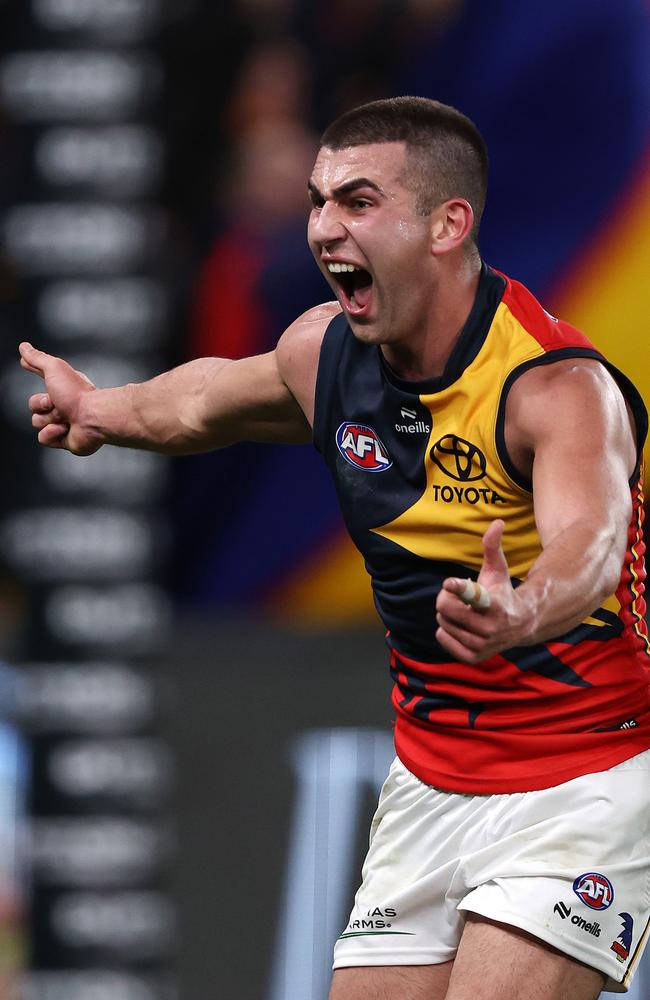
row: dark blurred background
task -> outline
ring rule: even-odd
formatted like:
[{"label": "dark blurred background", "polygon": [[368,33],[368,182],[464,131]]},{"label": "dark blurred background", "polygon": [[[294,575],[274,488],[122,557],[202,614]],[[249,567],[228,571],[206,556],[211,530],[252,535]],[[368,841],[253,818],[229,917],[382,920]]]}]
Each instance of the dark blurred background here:
[{"label": "dark blurred background", "polygon": [[[369,815],[391,753],[389,682],[382,637],[361,560],[345,536],[325,467],[313,448],[242,444],[227,451],[178,460],[109,448],[86,460],[37,447],[24,403],[37,382],[17,368],[16,347],[22,338],[64,356],[103,386],[138,380],[202,354],[238,357],[271,349],[288,323],[307,307],[332,297],[305,245],[306,183],[322,129],[339,113],[366,99],[408,93],[434,97],[458,107],[476,121],[491,147],[491,178],[481,246],[486,261],[528,284],[548,309],[577,325],[650,396],[647,319],[650,266],[650,8],[645,0],[491,0],[110,0],[0,0],[0,439],[5,469],[0,514],[0,997],[15,1000],[201,1000],[233,995],[249,1000],[325,1000],[332,943],[346,917],[358,879]],[[648,998],[650,982],[640,977],[634,996]]]}]

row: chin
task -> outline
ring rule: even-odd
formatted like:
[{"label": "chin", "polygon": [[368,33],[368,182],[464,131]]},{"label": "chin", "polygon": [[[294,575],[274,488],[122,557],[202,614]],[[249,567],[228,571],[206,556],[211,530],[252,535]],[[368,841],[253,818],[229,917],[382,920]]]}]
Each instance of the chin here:
[{"label": "chin", "polygon": [[384,342],[385,338],[382,334],[381,326],[374,319],[363,317],[352,317],[346,314],[347,321],[354,335],[362,342],[379,344]]},{"label": "chin", "polygon": [[377,330],[368,326],[363,326],[358,324],[350,323],[350,327],[355,338],[362,343],[370,345],[380,345],[385,343],[385,338],[381,336]]}]

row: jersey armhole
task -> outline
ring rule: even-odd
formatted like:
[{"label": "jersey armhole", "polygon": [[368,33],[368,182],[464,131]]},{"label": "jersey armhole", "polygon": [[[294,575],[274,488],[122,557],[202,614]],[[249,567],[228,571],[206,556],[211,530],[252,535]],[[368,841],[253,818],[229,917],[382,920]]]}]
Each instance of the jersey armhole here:
[{"label": "jersey armhole", "polygon": [[343,314],[337,314],[329,323],[325,331],[320,350],[315,390],[314,415],[312,433],[312,440],[315,447],[321,454],[325,454],[327,427],[327,415],[329,408],[329,399],[336,376],[342,346],[347,326],[347,322]]},{"label": "jersey armhole", "polygon": [[648,433],[648,412],[640,393],[636,387],[626,375],[606,360],[605,365],[616,381],[630,407],[636,424],[637,450],[637,462],[633,473],[629,481],[630,486],[634,487],[640,479],[644,448]]},{"label": "jersey armhole", "polygon": [[[536,367],[571,358],[590,358],[600,361],[614,376],[619,383],[619,375],[633,389],[640,402],[640,396],[630,381],[609,364],[603,356],[593,349],[569,347],[550,351],[524,362],[515,368],[507,377],[502,388],[497,414],[495,433],[495,442],[497,454],[504,470],[512,481],[522,490],[532,494],[532,481],[522,474],[512,460],[508,452],[505,439],[505,417],[508,395],[515,382],[526,372]],[[629,399],[627,388],[620,385],[625,397]],[[641,407],[645,409],[641,401]]]}]

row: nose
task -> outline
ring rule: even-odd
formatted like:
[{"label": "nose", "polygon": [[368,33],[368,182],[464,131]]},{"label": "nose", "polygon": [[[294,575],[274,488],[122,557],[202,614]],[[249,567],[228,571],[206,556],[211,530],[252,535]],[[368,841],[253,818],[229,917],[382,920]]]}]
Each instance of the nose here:
[{"label": "nose", "polygon": [[309,240],[322,248],[345,239],[347,232],[342,220],[340,210],[334,202],[328,200],[317,210],[313,210],[310,216],[309,225]]}]

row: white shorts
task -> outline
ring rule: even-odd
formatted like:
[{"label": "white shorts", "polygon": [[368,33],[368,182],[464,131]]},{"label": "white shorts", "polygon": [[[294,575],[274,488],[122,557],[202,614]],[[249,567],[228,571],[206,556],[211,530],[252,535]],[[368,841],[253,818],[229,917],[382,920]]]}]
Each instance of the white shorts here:
[{"label": "white shorts", "polygon": [[650,750],[605,771],[591,774],[539,791],[483,796],[447,793],[422,783],[396,759],[384,784],[370,834],[370,846],[349,924],[335,945],[334,967],[435,964],[454,959],[464,925],[463,911],[471,911],[524,930],[608,977],[607,990],[626,993],[646,942],[650,914]]}]

